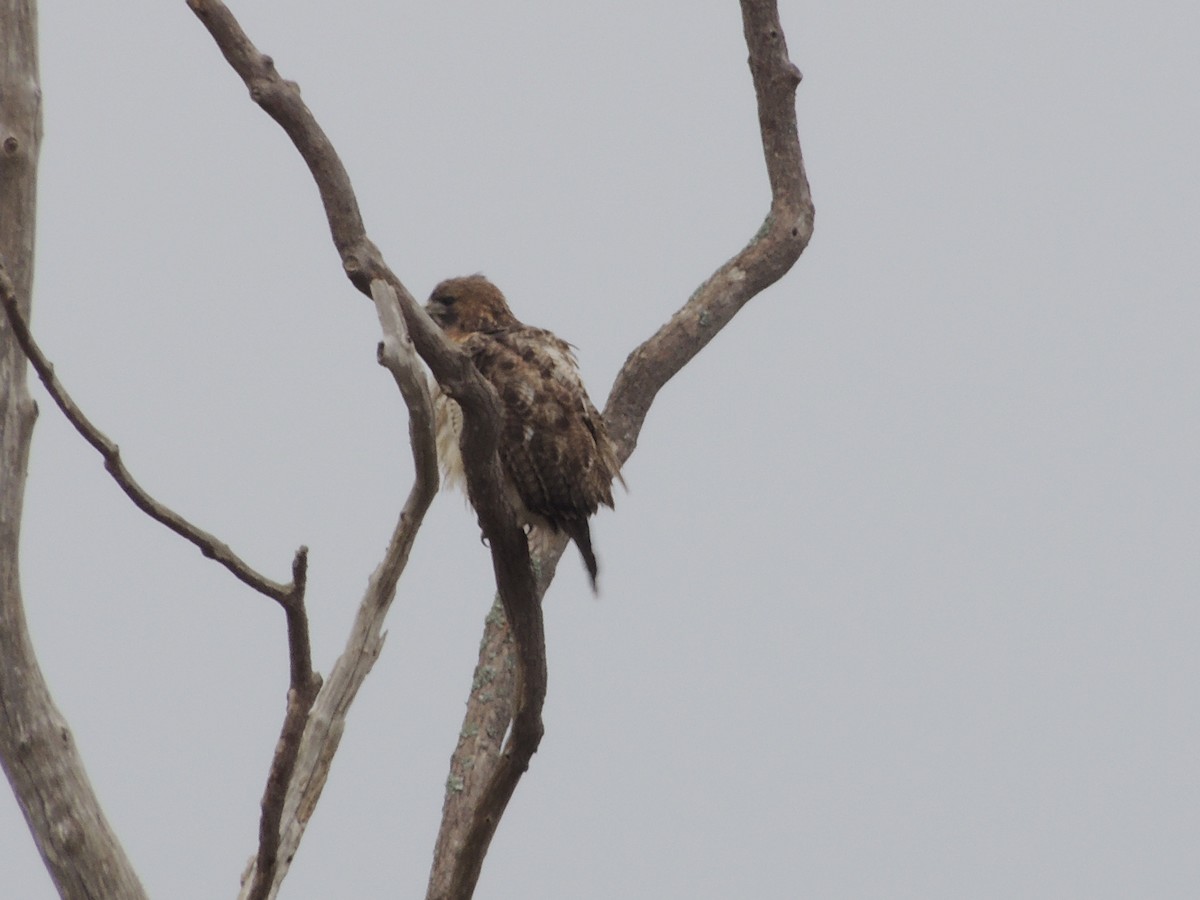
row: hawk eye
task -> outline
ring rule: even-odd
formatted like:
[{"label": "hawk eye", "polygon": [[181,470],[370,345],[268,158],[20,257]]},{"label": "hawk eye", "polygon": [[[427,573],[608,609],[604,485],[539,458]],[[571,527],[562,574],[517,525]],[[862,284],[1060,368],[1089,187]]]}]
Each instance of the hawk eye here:
[{"label": "hawk eye", "polygon": [[451,295],[443,295],[437,298],[437,302],[438,302],[445,306],[453,306],[458,298]]}]

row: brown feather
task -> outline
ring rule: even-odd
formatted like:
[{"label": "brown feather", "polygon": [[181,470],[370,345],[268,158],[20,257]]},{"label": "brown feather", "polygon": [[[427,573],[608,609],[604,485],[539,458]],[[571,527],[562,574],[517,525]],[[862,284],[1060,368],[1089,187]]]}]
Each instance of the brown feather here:
[{"label": "brown feather", "polygon": [[[511,314],[502,293],[481,275],[444,281],[435,288],[427,308],[449,337],[459,342],[478,370],[496,389],[503,410],[498,452],[511,498],[525,524],[566,533],[579,547],[595,590],[597,567],[587,519],[602,505],[613,507],[612,481],[620,478],[616,448],[583,385],[571,347],[549,331],[524,325]],[[439,452],[448,481],[462,480],[461,457],[456,451],[462,415],[451,399],[437,393]]]}]

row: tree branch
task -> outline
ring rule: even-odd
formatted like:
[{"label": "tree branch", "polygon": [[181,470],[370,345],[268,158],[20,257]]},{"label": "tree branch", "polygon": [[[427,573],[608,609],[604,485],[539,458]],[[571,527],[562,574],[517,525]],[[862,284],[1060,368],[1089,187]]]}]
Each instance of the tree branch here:
[{"label": "tree branch", "polygon": [[[505,743],[514,715],[514,701],[521,689],[512,634],[498,597],[486,619],[463,724],[450,764],[442,815],[427,892],[427,900],[455,900],[472,896],[499,814],[489,828],[478,821],[479,811],[492,808],[501,790],[507,790],[506,803],[516,785],[503,770],[514,764],[504,760],[512,751],[512,737]],[[557,563],[566,546],[567,537],[539,530],[530,549],[537,582],[539,604],[555,574]]]},{"label": "tree branch", "polygon": [[752,298],[786,274],[807,246],[813,231],[814,209],[803,163],[795,112],[795,92],[802,75],[789,58],[775,0],[741,0],[745,38],[749,51],[749,64],[756,93],[761,140],[773,199],[763,225],[742,250],[713,273],[659,331],[631,353],[615,381],[604,412],[610,433],[619,446],[622,461],[632,454],[647,412],[660,389],[717,335]]},{"label": "tree branch", "polygon": [[370,297],[372,280],[383,279],[397,292],[406,327],[418,352],[438,381],[454,398],[480,412],[488,409],[487,385],[466,358],[445,337],[383,260],[381,253],[367,235],[349,176],[326,134],[302,99],[297,85],[280,77],[270,57],[258,51],[228,8],[219,0],[187,0],[188,5],[206,28],[220,51],[248,88],[251,99],[285,130],[307,165],[321,196],[334,245],[342,261],[344,270],[355,287]]},{"label": "tree branch", "polygon": [[293,589],[284,603],[289,643],[290,681],[285,717],[262,798],[258,850],[255,866],[256,873],[263,873],[250,893],[251,900],[261,900],[267,896],[274,871],[279,861],[280,825],[284,812],[288,787],[292,782],[297,763],[305,725],[321,684],[321,679],[312,669],[309,629],[304,600],[307,581],[307,547],[300,547],[293,560]]},{"label": "tree branch", "polygon": [[204,556],[215,560],[246,585],[286,607],[296,585],[275,582],[259,573],[247,564],[224,543],[157,501],[136,482],[121,458],[119,447],[99,430],[75,403],[54,373],[54,366],[46,357],[34,339],[8,283],[8,290],[0,282],[0,299],[17,341],[53,400],[76,429],[102,456],[107,470],[122,490],[138,508],[154,519],[199,548]]}]

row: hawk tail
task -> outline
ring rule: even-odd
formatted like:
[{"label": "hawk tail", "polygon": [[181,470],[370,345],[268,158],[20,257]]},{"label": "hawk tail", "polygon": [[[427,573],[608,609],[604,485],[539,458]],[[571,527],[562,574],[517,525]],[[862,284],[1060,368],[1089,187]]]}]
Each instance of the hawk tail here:
[{"label": "hawk tail", "polygon": [[564,522],[564,530],[577,546],[582,557],[588,572],[593,593],[598,594],[597,584],[598,564],[592,546],[587,518]]}]

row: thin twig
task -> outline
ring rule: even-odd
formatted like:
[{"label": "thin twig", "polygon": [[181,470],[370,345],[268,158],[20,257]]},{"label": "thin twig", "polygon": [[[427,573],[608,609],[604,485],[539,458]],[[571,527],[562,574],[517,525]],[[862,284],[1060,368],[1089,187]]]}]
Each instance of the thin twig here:
[{"label": "thin twig", "polygon": [[118,485],[139,509],[174,532],[198,547],[204,556],[215,560],[242,582],[286,607],[288,598],[294,589],[294,584],[283,584],[269,579],[252,568],[216,537],[192,524],[177,513],[157,501],[138,484],[122,461],[118,445],[105,436],[88,418],[75,403],[54,373],[54,368],[34,339],[27,323],[21,314],[7,274],[0,268],[0,298],[19,344],[51,397],[76,429],[103,457],[106,468]]}]

